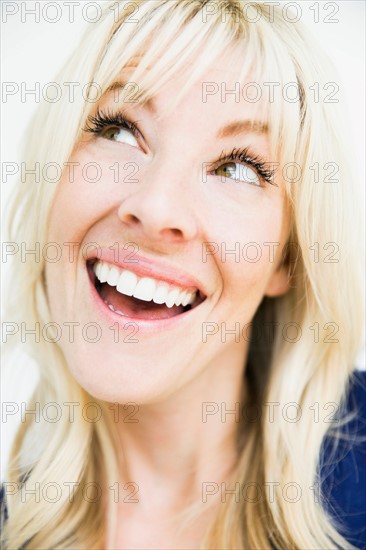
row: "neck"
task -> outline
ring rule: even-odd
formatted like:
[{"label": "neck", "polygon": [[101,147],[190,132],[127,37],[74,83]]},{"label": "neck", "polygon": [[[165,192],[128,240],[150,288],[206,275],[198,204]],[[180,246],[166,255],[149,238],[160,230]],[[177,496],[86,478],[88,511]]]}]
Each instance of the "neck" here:
[{"label": "neck", "polygon": [[220,483],[228,477],[237,460],[237,438],[239,426],[239,403],[242,399],[243,383],[243,370],[247,354],[237,347],[236,356],[231,352],[229,362],[227,357],[219,357],[202,372],[195,380],[159,402],[140,406],[136,412],[134,422],[126,422],[126,410],[123,411],[124,422],[119,425],[119,435],[121,452],[121,479],[123,483],[130,481],[137,484],[139,491],[139,504],[154,511],[155,507],[170,509],[182,509],[186,503],[202,500],[203,483]]}]

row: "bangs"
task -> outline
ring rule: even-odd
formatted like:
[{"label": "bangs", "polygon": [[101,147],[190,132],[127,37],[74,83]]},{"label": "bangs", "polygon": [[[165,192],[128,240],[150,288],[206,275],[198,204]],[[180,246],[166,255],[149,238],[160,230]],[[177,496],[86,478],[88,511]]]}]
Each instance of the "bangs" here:
[{"label": "bangs", "polygon": [[[104,94],[119,85],[121,71],[128,68],[131,72],[128,81],[122,81],[127,93],[121,94],[119,101],[140,104],[148,102],[170,81],[178,78],[185,82],[180,91],[165,107],[165,112],[174,110],[179,102],[200,77],[210,68],[214,68],[219,57],[227,52],[232,52],[232,63],[227,69],[237,73],[236,82],[240,83],[240,90],[249,82],[252,96],[243,98],[250,102],[253,121],[268,127],[271,149],[277,160],[293,161],[301,118],[300,102],[286,101],[282,92],[285,86],[291,83],[300,89],[294,64],[285,45],[279,38],[280,34],[271,21],[266,6],[260,5],[261,17],[256,23],[250,22],[244,15],[243,2],[224,0],[205,2],[201,0],[139,0],[133,3],[139,8],[131,15],[124,13],[124,18],[114,23],[94,76]],[[106,17],[111,18],[110,11],[106,10]],[[238,102],[238,112],[242,108]]]}]

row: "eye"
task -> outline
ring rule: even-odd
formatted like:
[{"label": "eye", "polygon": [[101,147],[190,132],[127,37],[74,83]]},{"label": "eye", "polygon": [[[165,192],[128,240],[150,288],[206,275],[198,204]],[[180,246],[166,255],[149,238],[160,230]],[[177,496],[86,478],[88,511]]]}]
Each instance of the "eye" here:
[{"label": "eye", "polygon": [[120,111],[115,113],[110,111],[103,111],[98,108],[94,116],[90,115],[88,116],[84,131],[91,133],[97,138],[101,137],[119,143],[127,144],[138,149],[143,141],[143,136],[138,127],[137,122],[131,122],[124,112]]},{"label": "eye", "polygon": [[256,172],[247,165],[236,162],[229,162],[222,164],[215,170],[215,174],[222,177],[233,179],[236,181],[239,181],[256,185],[261,186],[260,180]]},{"label": "eye", "polygon": [[265,189],[267,185],[271,185],[278,187],[274,181],[275,169],[271,167],[267,161],[256,153],[252,151],[248,146],[242,149],[235,148],[229,153],[223,151],[219,159],[214,162],[210,171],[212,175],[220,176],[222,181],[224,178],[233,180],[237,182],[250,184]]},{"label": "eye", "polygon": [[134,147],[138,147],[139,146],[136,138],[133,134],[132,130],[124,128],[114,127],[110,127],[101,131],[100,134],[103,137],[110,140],[115,141],[122,143],[128,144]]}]

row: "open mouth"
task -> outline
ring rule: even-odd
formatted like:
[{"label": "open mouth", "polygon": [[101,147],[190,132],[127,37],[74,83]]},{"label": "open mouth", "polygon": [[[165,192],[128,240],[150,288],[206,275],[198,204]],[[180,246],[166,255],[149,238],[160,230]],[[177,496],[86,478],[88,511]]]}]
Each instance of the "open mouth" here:
[{"label": "open mouth", "polygon": [[101,300],[117,315],[145,320],[162,320],[181,315],[200,305],[207,298],[195,287],[183,288],[149,277],[139,277],[133,272],[99,260],[95,258],[87,261],[87,268],[89,276]]}]

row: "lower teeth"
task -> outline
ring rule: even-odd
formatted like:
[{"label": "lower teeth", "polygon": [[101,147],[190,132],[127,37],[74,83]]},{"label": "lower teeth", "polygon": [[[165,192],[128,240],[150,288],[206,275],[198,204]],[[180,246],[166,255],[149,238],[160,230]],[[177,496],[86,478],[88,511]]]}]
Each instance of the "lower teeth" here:
[{"label": "lower teeth", "polygon": [[119,311],[121,310],[116,310],[113,305],[109,303],[105,300],[103,300],[106,305],[114,312],[120,315],[124,316],[123,312]]},{"label": "lower teeth", "polygon": [[[122,311],[115,309],[113,305],[108,302],[107,300],[103,299],[103,302],[108,306],[110,310],[118,314],[119,315],[127,317],[129,316],[125,314]],[[186,308],[187,312],[189,310],[193,308],[191,307],[193,306],[190,305],[186,306]]]}]

